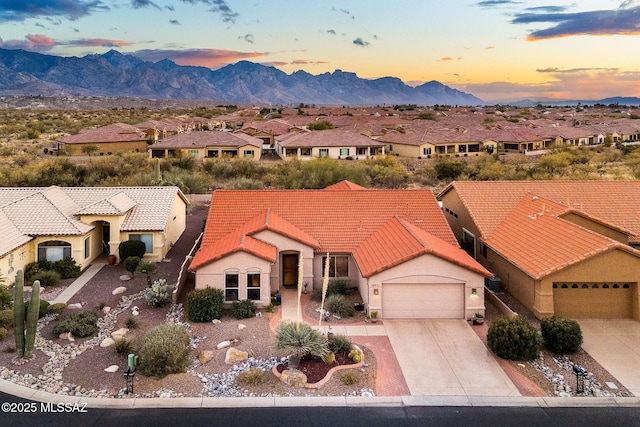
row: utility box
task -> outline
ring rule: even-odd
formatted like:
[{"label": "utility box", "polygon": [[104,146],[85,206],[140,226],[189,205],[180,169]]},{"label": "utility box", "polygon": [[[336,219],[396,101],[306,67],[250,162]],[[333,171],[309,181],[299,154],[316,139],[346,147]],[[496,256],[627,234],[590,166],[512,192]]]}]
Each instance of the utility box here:
[{"label": "utility box", "polygon": [[502,293],[501,280],[499,277],[495,276],[492,278],[485,278],[485,287],[489,287],[488,288],[495,293]]}]

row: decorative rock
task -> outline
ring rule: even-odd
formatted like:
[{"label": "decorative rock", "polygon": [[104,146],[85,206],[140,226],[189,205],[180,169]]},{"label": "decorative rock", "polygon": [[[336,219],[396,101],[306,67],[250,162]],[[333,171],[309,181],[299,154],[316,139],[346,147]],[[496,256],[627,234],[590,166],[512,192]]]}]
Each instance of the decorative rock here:
[{"label": "decorative rock", "polygon": [[227,351],[226,355],[225,356],[225,363],[229,365],[233,365],[236,361],[240,361],[247,360],[248,358],[248,352],[242,351],[237,349],[233,347],[230,347]]},{"label": "decorative rock", "polygon": [[238,329],[241,330],[245,329],[246,327],[246,325],[239,323],[238,325]]},{"label": "decorative rock", "polygon": [[122,339],[126,335],[129,330],[128,328],[120,328],[120,329],[111,333],[111,335],[114,340],[117,339]]},{"label": "decorative rock", "polygon": [[122,287],[118,287],[113,290],[112,293],[114,295],[122,294],[122,293],[126,292],[126,287],[120,286]]},{"label": "decorative rock", "polygon": [[221,324],[221,321],[218,319],[213,319],[212,322],[212,324]]},{"label": "decorative rock", "polygon": [[139,315],[139,311],[137,310],[133,310],[132,313],[133,316],[137,316]]},{"label": "decorative rock", "polygon": [[300,371],[295,369],[287,369],[282,372],[281,376],[281,380],[287,384],[293,387],[300,388],[304,388],[307,381],[306,375]]},{"label": "decorative rock", "polygon": [[106,306],[102,309],[102,310],[104,314],[108,314],[110,312],[111,308],[112,307]]},{"label": "decorative rock", "polygon": [[75,303],[67,305],[67,309],[82,309],[82,304],[80,303]]},{"label": "decorative rock", "polygon": [[199,352],[198,357],[199,361],[203,364],[205,364],[212,360],[214,356],[214,352],[210,350],[204,350]]},{"label": "decorative rock", "polygon": [[122,281],[127,281],[131,280],[131,277],[128,275],[122,275],[118,278]]},{"label": "decorative rock", "polygon": [[112,365],[104,369],[105,372],[108,372],[113,373],[118,371],[119,370],[119,366],[117,365]]},{"label": "decorative rock", "polygon": [[223,341],[217,344],[217,349],[220,349],[228,347],[231,345],[231,341],[226,340],[228,341]]},{"label": "decorative rock", "polygon": [[107,337],[100,343],[100,347],[104,348],[107,347],[114,345],[115,341],[111,338],[109,337]]}]

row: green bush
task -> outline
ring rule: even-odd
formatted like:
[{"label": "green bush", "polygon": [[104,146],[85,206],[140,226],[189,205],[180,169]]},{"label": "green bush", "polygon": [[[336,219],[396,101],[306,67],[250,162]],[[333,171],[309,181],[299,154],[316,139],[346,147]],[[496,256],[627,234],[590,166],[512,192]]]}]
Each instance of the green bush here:
[{"label": "green bush", "polygon": [[580,348],[583,342],[583,337],[581,331],[580,325],[574,320],[558,316],[552,316],[541,319],[541,331],[545,346],[554,353],[559,354],[568,354],[577,352]]},{"label": "green bush", "polygon": [[53,262],[50,269],[60,273],[63,279],[74,278],[79,277],[81,273],[81,269],[79,265],[75,263],[74,258],[67,258],[69,259],[64,259]]},{"label": "green bush", "polygon": [[[39,311],[39,319],[42,318],[48,314],[50,303],[44,300],[40,299],[39,304],[40,304]],[[30,305],[30,300],[26,300],[28,301],[25,301],[25,309],[24,307],[25,315],[25,321],[26,319],[26,314],[28,313],[29,303]]]},{"label": "green bush", "polygon": [[346,336],[339,334],[330,334],[328,337],[328,345],[329,349],[335,353],[342,352],[349,353],[352,349],[352,342]]},{"label": "green bush", "polygon": [[243,300],[241,301],[234,301],[232,305],[232,315],[237,319],[245,319],[249,318],[254,317],[257,311],[257,308],[252,300]]},{"label": "green bush", "polygon": [[13,307],[13,295],[4,285],[0,284],[0,310],[2,310]]},{"label": "green bush", "polygon": [[301,358],[308,355],[316,356],[324,358],[329,351],[327,340],[324,335],[305,323],[289,321],[282,321],[275,332],[275,345],[276,349],[285,350],[290,354]]},{"label": "green bush", "polygon": [[4,327],[0,327],[0,341],[3,341],[5,338],[8,332]]},{"label": "green bush", "polygon": [[141,261],[141,258],[136,256],[132,256],[127,258],[124,260],[124,265],[126,270],[133,274],[136,270],[138,266]]},{"label": "green bush", "polygon": [[167,323],[155,327],[146,334],[140,352],[140,365],[142,373],[146,376],[155,376],[161,378],[169,374],[174,373],[185,372],[188,365],[188,355],[190,339],[189,335],[185,327],[181,325],[173,323]]},{"label": "green bush", "polygon": [[119,255],[120,260],[125,260],[130,257],[136,257],[143,258],[146,252],[146,246],[144,242],[137,240],[126,240],[128,241],[121,242],[118,249]]},{"label": "green bush", "polygon": [[[341,279],[335,279],[328,282],[326,297],[337,294],[340,295],[346,295],[349,291],[350,284],[349,281]],[[314,288],[312,294],[312,300],[320,302],[322,298],[322,288]]]},{"label": "green bush", "polygon": [[504,316],[493,322],[489,328],[487,335],[487,342],[490,349],[497,355],[503,359],[520,361],[531,360],[537,357],[540,344],[540,339],[537,330],[523,318],[519,316],[512,318]]},{"label": "green bush", "polygon": [[340,379],[343,384],[347,386],[355,384],[357,381],[357,377],[355,373],[351,372],[347,372],[342,375]]},{"label": "green bush", "polygon": [[130,318],[127,318],[125,325],[128,329],[136,329],[138,326],[138,322],[136,318],[132,316],[128,317]]},{"label": "green bush", "polygon": [[33,281],[34,279],[35,274],[37,274],[39,270],[39,263],[37,262],[31,262],[25,266],[24,275],[24,279],[27,281]]},{"label": "green bush", "polygon": [[167,304],[171,300],[171,296],[172,286],[168,285],[165,279],[161,279],[154,282],[150,288],[145,291],[145,299],[150,306],[155,307],[161,307]]},{"label": "green bush", "polygon": [[328,311],[333,314],[342,317],[353,317],[355,313],[355,310],[353,306],[343,295],[337,294],[332,294],[327,297],[325,302],[325,306]]},{"label": "green bush", "polygon": [[237,376],[237,380],[240,385],[247,386],[257,386],[263,384],[266,380],[265,371],[261,369],[253,368],[242,372]]},{"label": "green bush", "polygon": [[37,280],[39,281],[41,286],[46,288],[47,287],[54,286],[58,284],[62,279],[62,275],[56,271],[50,270],[39,270],[34,276],[34,281]]},{"label": "green bush", "polygon": [[13,309],[9,308],[8,309],[0,310],[0,327],[9,328],[13,327],[14,317]]},{"label": "green bush", "polygon": [[53,334],[58,335],[68,332],[72,333],[74,337],[86,337],[94,335],[98,331],[97,324],[98,317],[94,311],[84,311],[83,312],[75,313],[64,319],[59,321],[53,328]]},{"label": "green bush", "polygon": [[58,303],[55,303],[50,305],[48,309],[48,314],[53,314],[60,315],[64,312],[66,308],[66,304],[62,302]]},{"label": "green bush", "polygon": [[214,319],[220,319],[222,316],[224,300],[224,294],[222,290],[214,288],[206,288],[204,289],[197,289],[192,291],[187,294],[187,315],[190,320],[194,322],[210,322]]},{"label": "green bush", "polygon": [[126,338],[119,338],[114,341],[114,351],[119,355],[125,355],[125,356],[131,353],[132,353],[133,348],[133,344],[131,340]]}]

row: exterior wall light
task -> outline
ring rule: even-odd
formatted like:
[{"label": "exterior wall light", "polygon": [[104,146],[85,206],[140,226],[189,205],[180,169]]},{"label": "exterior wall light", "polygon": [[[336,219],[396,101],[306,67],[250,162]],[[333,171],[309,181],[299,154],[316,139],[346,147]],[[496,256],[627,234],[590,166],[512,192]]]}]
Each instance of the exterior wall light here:
[{"label": "exterior wall light", "polygon": [[476,288],[472,288],[472,290],[471,294],[475,296],[477,296],[477,290]]},{"label": "exterior wall light", "polygon": [[379,290],[378,288],[374,288],[373,290],[373,294],[374,296],[378,296],[379,294]]}]

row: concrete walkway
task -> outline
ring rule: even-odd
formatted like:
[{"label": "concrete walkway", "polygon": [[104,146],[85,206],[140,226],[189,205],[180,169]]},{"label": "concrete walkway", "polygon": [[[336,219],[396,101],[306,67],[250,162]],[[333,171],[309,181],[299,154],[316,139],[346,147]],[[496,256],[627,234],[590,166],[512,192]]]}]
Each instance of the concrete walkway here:
[{"label": "concrete walkway", "polygon": [[51,304],[58,303],[66,303],[92,278],[107,264],[104,262],[94,261],[82,274],[57,297],[52,301],[50,301]]},{"label": "concrete walkway", "polygon": [[582,319],[578,321],[581,327],[584,341],[581,347],[632,393],[636,396],[640,396],[640,322],[629,319]]}]

